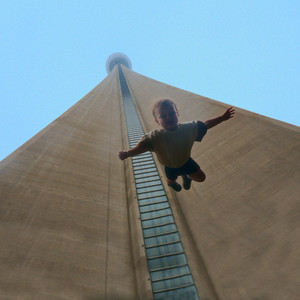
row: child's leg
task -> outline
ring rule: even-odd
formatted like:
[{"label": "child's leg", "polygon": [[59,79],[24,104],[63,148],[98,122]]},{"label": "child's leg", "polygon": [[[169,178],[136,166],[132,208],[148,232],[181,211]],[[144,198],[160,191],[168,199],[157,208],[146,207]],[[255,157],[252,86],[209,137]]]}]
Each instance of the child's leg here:
[{"label": "child's leg", "polygon": [[174,189],[174,190],[178,192],[181,191],[182,188],[181,185],[176,182],[178,175],[176,173],[175,169],[170,168],[166,167],[165,168],[166,178],[168,185]]},{"label": "child's leg", "polygon": [[200,169],[198,171],[194,173],[188,174],[188,178],[189,178],[197,182],[201,182],[205,181],[206,177],[205,173]]},{"label": "child's leg", "polygon": [[165,172],[167,183],[170,184],[175,183],[178,177],[178,175],[176,173],[175,169],[169,168],[170,167],[165,167]]},{"label": "child's leg", "polygon": [[176,182],[177,178],[172,180],[167,177],[166,176],[166,180],[168,184],[172,184],[172,183]]}]

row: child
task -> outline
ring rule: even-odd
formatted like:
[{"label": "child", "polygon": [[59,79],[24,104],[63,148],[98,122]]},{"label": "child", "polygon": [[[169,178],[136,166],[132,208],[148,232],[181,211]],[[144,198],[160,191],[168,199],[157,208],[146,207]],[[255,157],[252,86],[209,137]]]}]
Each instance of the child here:
[{"label": "child", "polygon": [[156,153],[158,159],[165,167],[166,178],[168,185],[178,192],[182,189],[181,185],[176,182],[178,176],[182,176],[183,180],[183,186],[186,190],[190,189],[191,181],[202,182],[205,180],[206,176],[197,163],[190,157],[192,148],[194,141],[200,142],[206,133],[208,129],[212,128],[220,123],[229,119],[234,116],[235,110],[231,107],[226,110],[224,114],[216,118],[205,121],[206,122],[195,121],[184,123],[178,123],[179,114],[175,103],[168,99],[162,99],[155,103],[152,112],[156,123],[160,125],[163,129],[156,129],[145,135],[138,143],[135,147],[127,151],[119,151],[119,158],[122,160],[141,154],[147,151],[152,151]]}]

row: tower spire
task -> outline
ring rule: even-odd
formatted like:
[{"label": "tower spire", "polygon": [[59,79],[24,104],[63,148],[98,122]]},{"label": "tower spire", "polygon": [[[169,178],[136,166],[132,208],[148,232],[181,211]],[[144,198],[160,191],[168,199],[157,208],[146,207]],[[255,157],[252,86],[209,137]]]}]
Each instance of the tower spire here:
[{"label": "tower spire", "polygon": [[106,62],[106,69],[107,73],[110,73],[116,65],[117,65],[121,64],[130,69],[132,69],[132,64],[128,56],[120,52],[116,52],[109,56]]}]

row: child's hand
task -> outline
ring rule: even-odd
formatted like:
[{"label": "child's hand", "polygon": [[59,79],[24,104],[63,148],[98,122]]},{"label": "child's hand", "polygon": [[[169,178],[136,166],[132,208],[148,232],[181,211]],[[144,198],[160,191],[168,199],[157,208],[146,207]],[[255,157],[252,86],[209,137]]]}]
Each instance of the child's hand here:
[{"label": "child's hand", "polygon": [[225,121],[233,117],[234,113],[235,113],[235,109],[231,107],[230,108],[226,110],[226,111],[222,116],[223,120]]},{"label": "child's hand", "polygon": [[119,155],[119,157],[122,161],[128,158],[129,157],[128,152],[129,151],[120,151],[118,157]]}]

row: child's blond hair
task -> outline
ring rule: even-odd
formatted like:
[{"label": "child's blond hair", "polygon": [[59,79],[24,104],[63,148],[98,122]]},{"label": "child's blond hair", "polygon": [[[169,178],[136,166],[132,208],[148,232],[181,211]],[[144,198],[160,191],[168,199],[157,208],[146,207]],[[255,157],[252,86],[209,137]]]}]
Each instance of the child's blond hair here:
[{"label": "child's blond hair", "polygon": [[174,101],[173,101],[169,99],[164,98],[162,99],[161,99],[154,103],[152,111],[153,116],[156,120],[156,113],[159,108],[163,106],[174,106],[177,113],[177,107]]}]

